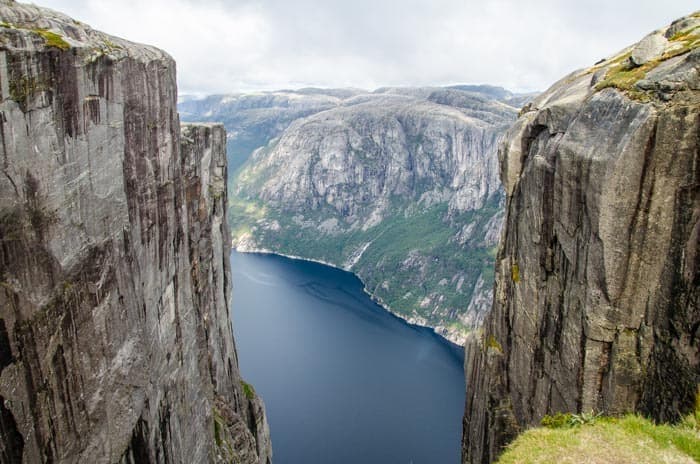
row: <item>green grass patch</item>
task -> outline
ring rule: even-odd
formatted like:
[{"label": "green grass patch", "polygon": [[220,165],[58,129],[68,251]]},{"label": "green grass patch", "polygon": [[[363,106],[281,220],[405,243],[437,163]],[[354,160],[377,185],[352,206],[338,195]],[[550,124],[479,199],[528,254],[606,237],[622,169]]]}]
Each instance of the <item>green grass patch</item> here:
[{"label": "green grass patch", "polygon": [[41,28],[29,28],[9,23],[2,21],[0,24],[1,27],[12,29],[30,31],[42,37],[46,46],[56,48],[63,50],[67,50],[71,48],[70,44],[64,40],[62,36],[54,32]]},{"label": "green grass patch", "polygon": [[[630,62],[631,51],[612,60],[603,80],[596,84],[595,89],[599,91],[608,88],[615,88],[624,92],[631,98],[643,102],[651,101],[653,95],[649,92],[637,88],[636,84],[661,63],[672,58],[686,53],[700,46],[700,27],[695,26],[678,32],[668,39],[672,46],[658,59],[650,61],[640,66],[634,66]],[[600,66],[608,65],[607,62]]]},{"label": "green grass patch", "polygon": [[625,92],[632,98],[639,101],[650,101],[651,97],[644,91],[635,87],[636,83],[645,78],[646,74],[660,64],[660,60],[653,60],[637,67],[633,67],[628,61],[632,53],[627,53],[616,60],[606,73],[604,79],[596,84],[595,89],[598,91],[608,88],[615,88]]},{"label": "green grass patch", "polygon": [[487,349],[489,348],[494,349],[500,353],[503,353],[503,349],[501,345],[496,339],[493,335],[489,335],[486,340],[485,343]]},{"label": "green grass patch", "polygon": [[579,426],[586,424],[592,424],[601,416],[591,413],[572,414],[570,413],[557,413],[553,416],[547,415],[541,420],[541,425],[550,428],[567,428]]},{"label": "green grass patch", "polygon": [[617,426],[626,432],[634,436],[645,436],[650,438],[662,448],[667,448],[672,446],[694,459],[695,461],[700,462],[700,432],[696,429],[688,428],[681,424],[676,426],[665,424],[661,424],[657,425],[646,419],[637,415],[630,415],[618,420],[612,419],[608,419],[611,426]]},{"label": "green grass patch", "polygon": [[218,447],[221,447],[222,443],[222,430],[225,426],[223,419],[218,412],[219,411],[214,410],[214,434],[215,442]]},{"label": "green grass patch", "polygon": [[214,434],[214,440],[219,452],[223,457],[225,462],[237,462],[235,459],[237,456],[234,445],[230,440],[230,433],[229,425],[226,420],[218,409],[214,406],[213,410]]},{"label": "green grass patch", "polygon": [[519,265],[516,263],[511,266],[511,273],[512,281],[516,283],[520,282],[520,274]]},{"label": "green grass patch", "polygon": [[241,384],[243,391],[245,395],[248,400],[253,400],[256,396],[255,390],[254,389],[251,385],[246,382],[242,380],[241,379]]},{"label": "green grass patch", "polygon": [[43,38],[47,47],[57,48],[62,50],[66,50],[70,49],[70,44],[67,42],[58,34],[45,29],[36,29],[32,30]]},{"label": "green grass patch", "polygon": [[501,464],[530,463],[630,463],[655,463],[662,462],[685,463],[700,462],[700,430],[697,425],[698,410],[679,425],[656,424],[645,418],[632,414],[619,418],[607,417],[591,414],[557,414],[553,416],[546,416],[542,421],[543,427],[530,429],[519,436],[505,451],[497,462]]}]

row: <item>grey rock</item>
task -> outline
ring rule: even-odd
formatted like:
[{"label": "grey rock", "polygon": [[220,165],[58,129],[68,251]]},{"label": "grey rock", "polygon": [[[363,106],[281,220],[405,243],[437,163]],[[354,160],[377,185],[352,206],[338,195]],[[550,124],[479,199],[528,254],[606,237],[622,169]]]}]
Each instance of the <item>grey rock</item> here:
[{"label": "grey rock", "polygon": [[226,457],[248,463],[269,463],[270,449],[263,407],[257,398],[246,398],[241,382],[229,315],[230,278],[228,229],[225,221],[226,189],[225,132],[221,126],[188,126],[180,134],[174,61],[164,52],[103,34],[58,12],[7,1],[0,5],[0,136],[2,171],[0,178],[0,407],[3,427],[0,439],[0,462],[116,463],[157,462],[222,462]]},{"label": "grey rock", "polygon": [[[285,208],[299,210],[309,201],[327,205],[344,215],[349,222],[354,222],[366,216],[380,198],[392,195],[413,198],[431,190],[438,196],[443,187],[449,187],[459,195],[449,197],[455,210],[462,211],[480,208],[485,200],[499,189],[495,156],[490,161],[484,146],[495,146],[499,134],[510,121],[515,111],[501,109],[498,125],[489,124],[479,119],[467,119],[455,109],[403,97],[384,97],[364,103],[339,108],[297,121],[282,136],[270,152],[262,152],[252,161],[257,169],[272,171],[259,190],[259,198],[274,204],[283,204]],[[237,188],[246,190],[247,184],[243,183]],[[364,192],[364,198],[355,198]]]},{"label": "grey rock", "polygon": [[667,29],[664,35],[669,40],[673,38],[690,30],[700,27],[700,15],[695,14],[687,17],[681,18],[673,22]]},{"label": "grey rock", "polygon": [[652,60],[660,58],[661,55],[668,45],[668,41],[664,35],[659,32],[655,32],[646,37],[633,48],[630,60],[635,66],[640,66]]},{"label": "grey rock", "polygon": [[[525,428],[538,424],[545,414],[595,412],[613,415],[637,411],[659,421],[675,421],[693,409],[700,377],[700,341],[697,330],[700,323],[700,189],[700,98],[697,49],[661,61],[643,77],[645,88],[664,88],[664,94],[640,94],[624,89],[590,86],[591,75],[601,70],[617,72],[615,59],[561,80],[533,102],[534,110],[523,115],[509,131],[500,150],[501,174],[507,196],[505,228],[498,251],[493,305],[480,334],[473,334],[467,345],[465,364],[468,388],[464,419],[463,460],[468,463],[488,463],[495,459],[506,444]],[[669,42],[666,51],[677,49],[678,43]]]}]

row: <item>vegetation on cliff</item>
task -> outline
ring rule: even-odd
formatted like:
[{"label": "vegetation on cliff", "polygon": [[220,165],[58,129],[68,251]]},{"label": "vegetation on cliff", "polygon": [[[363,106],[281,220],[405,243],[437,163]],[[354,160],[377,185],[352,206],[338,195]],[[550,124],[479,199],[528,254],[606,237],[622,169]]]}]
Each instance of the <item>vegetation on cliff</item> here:
[{"label": "vegetation on cliff", "polygon": [[[255,247],[295,256],[310,258],[342,267],[353,254],[357,260],[351,268],[360,276],[368,292],[379,301],[400,315],[420,324],[441,328],[454,335],[468,332],[473,328],[459,319],[456,314],[446,316],[443,311],[434,311],[437,306],[456,312],[468,303],[479,280],[491,285],[496,246],[481,241],[487,234],[493,218],[501,208],[499,195],[494,195],[482,209],[449,216],[447,203],[441,203],[424,209],[408,207],[404,204],[396,204],[387,212],[387,218],[375,226],[365,230],[358,228],[342,234],[320,234],[315,225],[335,215],[331,212],[319,211],[315,218],[306,215],[302,224],[299,216],[266,206],[262,202],[235,198],[230,202],[229,219],[234,226],[232,232],[235,241],[255,233]],[[457,239],[464,224],[473,224],[471,234],[474,239],[460,245]]]}]

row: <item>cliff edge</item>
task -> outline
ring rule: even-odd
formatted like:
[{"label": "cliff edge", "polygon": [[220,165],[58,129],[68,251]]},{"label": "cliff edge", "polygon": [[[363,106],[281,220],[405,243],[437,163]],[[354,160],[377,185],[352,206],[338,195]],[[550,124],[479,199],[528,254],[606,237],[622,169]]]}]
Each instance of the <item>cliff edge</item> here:
[{"label": "cliff edge", "polygon": [[218,125],[191,125],[180,128],[176,106],[175,62],[162,51],[103,34],[57,12],[3,0],[0,4],[0,272],[0,462],[93,462],[97,463],[226,462],[265,463],[270,461],[269,435],[262,403],[240,378],[229,316],[230,284],[228,230],[225,219],[226,193],[225,131]]},{"label": "cliff edge", "polygon": [[674,421],[693,409],[700,376],[700,145],[700,13],[695,13],[645,37],[641,42],[588,69],[566,76],[524,109],[500,150],[501,175],[507,197],[507,216],[497,258],[493,309],[485,321],[482,335],[472,337],[466,348],[467,401],[464,420],[463,461],[470,463],[490,463],[521,430],[539,422],[544,415],[559,412],[599,412],[614,415],[635,410],[658,421]]}]

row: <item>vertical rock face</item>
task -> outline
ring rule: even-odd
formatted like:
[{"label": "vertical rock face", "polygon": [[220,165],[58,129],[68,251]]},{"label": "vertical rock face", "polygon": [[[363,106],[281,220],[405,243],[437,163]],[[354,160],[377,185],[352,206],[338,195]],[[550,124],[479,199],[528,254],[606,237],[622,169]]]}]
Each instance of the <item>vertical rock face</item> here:
[{"label": "vertical rock face", "polygon": [[1,2],[0,9],[0,301],[0,462],[270,462],[270,446],[262,403],[240,380],[229,318],[228,232],[225,220],[226,190],[225,132],[221,126],[190,125],[180,129],[176,107],[175,65],[171,58],[159,50],[110,37],[58,13],[14,2]]},{"label": "vertical rock face", "polygon": [[[511,129],[500,151],[501,173],[507,197],[507,217],[497,261],[494,303],[480,338],[474,337],[467,346],[466,369],[468,391],[464,423],[463,461],[482,464],[492,461],[520,430],[539,421],[546,413],[595,411],[610,414],[638,411],[661,421],[673,421],[692,408],[700,377],[700,256],[700,14],[696,13],[656,33],[660,46],[651,50],[647,40],[626,50],[592,68],[566,77],[533,102]],[[632,58],[645,55],[644,65]]]}]

